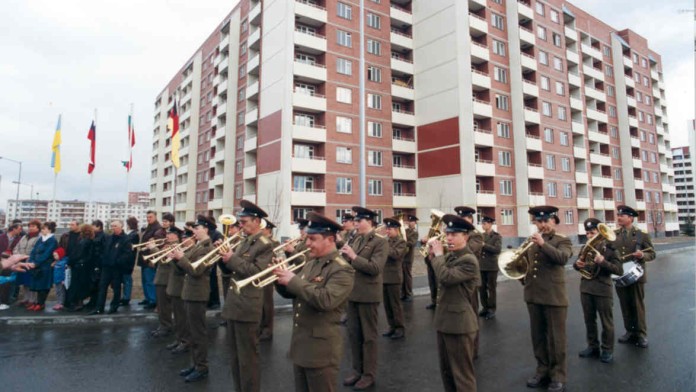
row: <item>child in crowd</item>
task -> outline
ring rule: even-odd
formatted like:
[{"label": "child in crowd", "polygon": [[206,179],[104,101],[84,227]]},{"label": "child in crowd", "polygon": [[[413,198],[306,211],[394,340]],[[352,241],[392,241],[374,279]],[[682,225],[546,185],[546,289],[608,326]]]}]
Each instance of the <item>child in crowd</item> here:
[{"label": "child in crowd", "polygon": [[53,253],[54,262],[50,265],[53,267],[53,278],[54,288],[56,295],[56,303],[52,309],[58,311],[63,309],[65,301],[66,295],[65,279],[66,275],[66,268],[68,260],[67,256],[65,256],[65,251],[62,247],[58,247]]}]

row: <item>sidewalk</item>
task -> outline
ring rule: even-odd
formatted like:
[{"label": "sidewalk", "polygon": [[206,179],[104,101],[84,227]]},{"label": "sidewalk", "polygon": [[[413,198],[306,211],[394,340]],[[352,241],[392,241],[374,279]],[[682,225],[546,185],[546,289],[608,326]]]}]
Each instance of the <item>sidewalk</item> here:
[{"label": "sidewalk", "polygon": [[[84,311],[78,312],[55,311],[51,308],[55,302],[49,301],[45,310],[41,312],[30,312],[16,304],[12,304],[10,309],[0,312],[0,325],[16,326],[61,325],[78,325],[99,324],[157,322],[157,314],[153,311],[145,310],[137,303],[140,299],[134,299],[129,306],[119,308],[118,313],[111,315],[87,315]],[[676,252],[691,251],[695,249],[696,243],[694,239],[689,237],[658,238],[654,243],[659,254],[667,254]],[[426,267],[420,254],[416,253],[413,270],[414,282],[414,296],[421,296],[429,295],[429,291],[426,274]],[[275,308],[277,313],[291,312],[291,301],[275,295]],[[208,319],[220,318],[220,309],[206,311]],[[576,258],[581,246],[573,246],[574,255],[571,261]],[[508,280],[500,273],[497,280],[502,281]],[[572,269],[570,261],[565,268]],[[134,283],[140,282],[134,278]]]}]

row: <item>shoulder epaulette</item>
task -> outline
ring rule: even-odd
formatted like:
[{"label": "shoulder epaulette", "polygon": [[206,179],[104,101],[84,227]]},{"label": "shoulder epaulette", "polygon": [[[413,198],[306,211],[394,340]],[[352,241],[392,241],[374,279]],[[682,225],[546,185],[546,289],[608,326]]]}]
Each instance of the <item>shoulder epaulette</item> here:
[{"label": "shoulder epaulette", "polygon": [[259,239],[264,245],[269,244],[270,244],[270,241],[266,236],[262,235],[259,238]]},{"label": "shoulder epaulette", "polygon": [[335,259],[334,257],[334,261],[341,266],[344,267],[350,266],[350,264],[345,261],[342,257],[338,256]]},{"label": "shoulder epaulette", "polygon": [[555,233],[555,235],[560,237],[563,238],[568,238],[563,234],[559,233]]}]

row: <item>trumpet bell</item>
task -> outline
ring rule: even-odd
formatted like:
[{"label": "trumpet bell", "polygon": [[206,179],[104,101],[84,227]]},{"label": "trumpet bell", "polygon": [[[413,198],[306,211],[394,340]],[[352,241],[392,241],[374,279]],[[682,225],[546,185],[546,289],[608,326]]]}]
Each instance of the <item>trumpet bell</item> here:
[{"label": "trumpet bell", "polygon": [[501,253],[498,258],[498,263],[499,269],[504,275],[510,279],[517,280],[522,279],[526,275],[528,263],[524,260],[525,256],[519,257],[516,251],[508,250]]},{"label": "trumpet bell", "polygon": [[599,223],[597,227],[599,234],[603,237],[608,241],[613,243],[616,239],[616,233],[612,230],[605,224],[603,223]]},{"label": "trumpet bell", "polygon": [[226,226],[228,227],[236,224],[237,220],[235,216],[230,214],[224,214],[219,216],[218,221],[222,226]]}]

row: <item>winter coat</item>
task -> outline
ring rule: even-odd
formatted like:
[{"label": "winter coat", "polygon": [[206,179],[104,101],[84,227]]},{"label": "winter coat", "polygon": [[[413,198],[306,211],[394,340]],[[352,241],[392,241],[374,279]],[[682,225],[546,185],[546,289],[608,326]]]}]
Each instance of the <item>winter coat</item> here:
[{"label": "winter coat", "polygon": [[54,260],[52,255],[58,244],[55,236],[52,235],[47,239],[40,238],[34,247],[30,255],[29,262],[35,264],[35,268],[31,270],[32,277],[32,281],[29,286],[32,291],[50,290],[52,283],[53,277],[51,264]]}]

